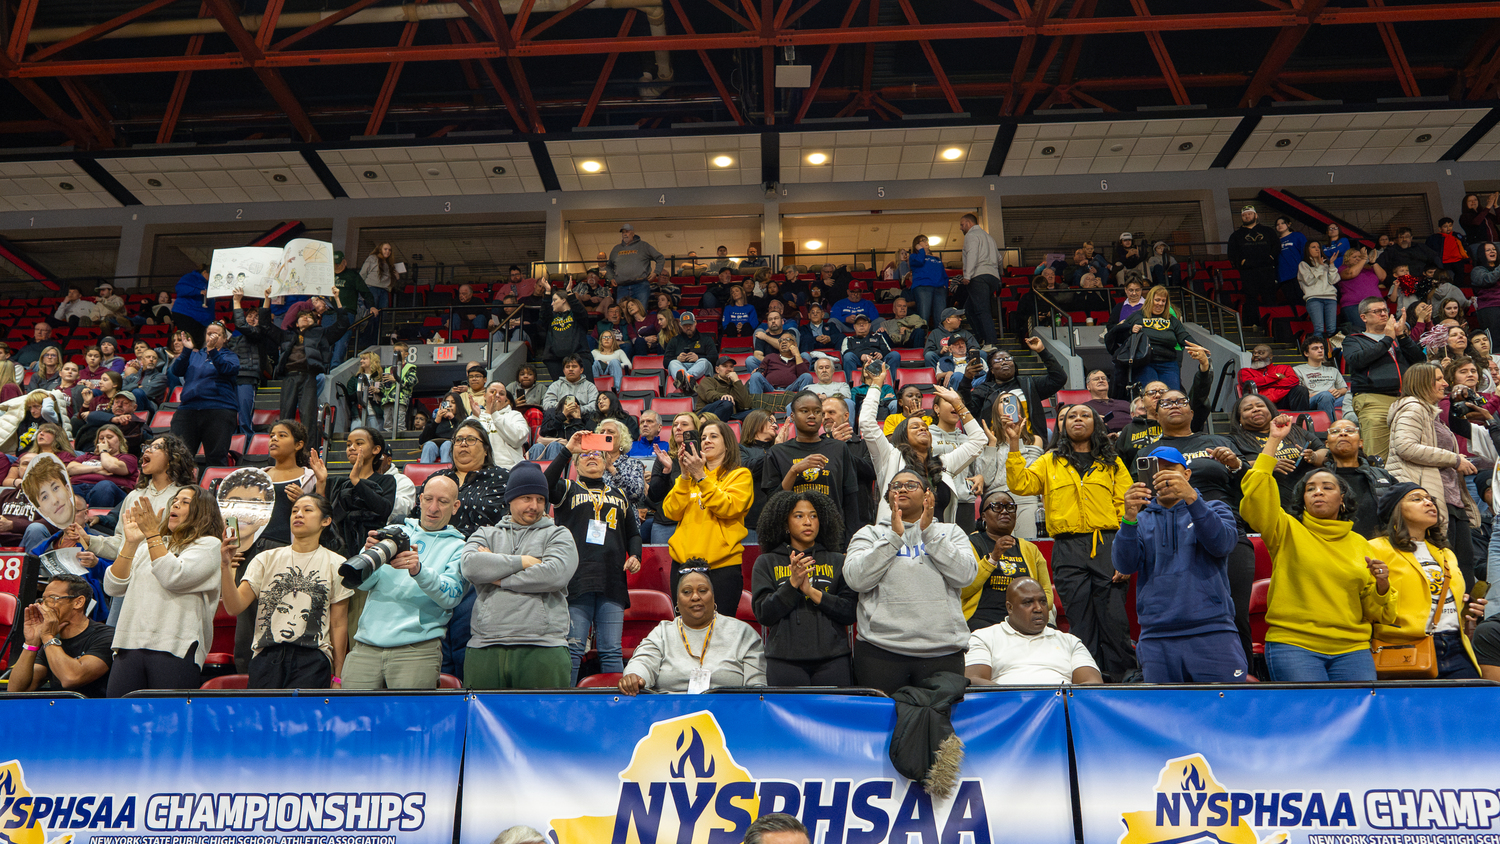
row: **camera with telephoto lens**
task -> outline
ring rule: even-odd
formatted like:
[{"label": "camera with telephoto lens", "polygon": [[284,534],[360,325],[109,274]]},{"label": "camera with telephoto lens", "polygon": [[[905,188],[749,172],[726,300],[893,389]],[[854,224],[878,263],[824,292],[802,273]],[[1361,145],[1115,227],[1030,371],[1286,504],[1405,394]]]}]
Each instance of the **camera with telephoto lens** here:
[{"label": "camera with telephoto lens", "polygon": [[409,538],[405,532],[396,528],[386,528],[376,532],[374,536],[375,544],[345,561],[339,568],[338,572],[345,586],[355,589],[378,568],[388,563],[397,555],[411,549]]}]

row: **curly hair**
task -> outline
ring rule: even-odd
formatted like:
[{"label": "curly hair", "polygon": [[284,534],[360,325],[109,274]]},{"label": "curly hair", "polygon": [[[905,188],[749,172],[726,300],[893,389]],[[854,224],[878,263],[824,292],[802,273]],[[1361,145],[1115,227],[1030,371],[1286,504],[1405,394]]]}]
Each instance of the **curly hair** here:
[{"label": "curly hair", "polygon": [[[180,486],[190,486],[196,484],[197,474],[197,467],[193,456],[180,438],[172,434],[157,436],[150,444],[161,448],[167,459],[167,473],[170,483]],[[150,475],[140,471],[136,489],[146,489],[151,483]]]},{"label": "curly hair", "polygon": [[1074,449],[1063,423],[1066,416],[1075,407],[1083,407],[1090,412],[1093,422],[1093,430],[1090,437],[1089,448],[1095,463],[1105,467],[1114,466],[1117,460],[1117,452],[1113,443],[1109,438],[1106,424],[1100,414],[1089,405],[1068,405],[1064,404],[1058,408],[1056,426],[1048,450],[1057,457],[1066,462]]},{"label": "curly hair", "polygon": [[[328,604],[329,594],[329,585],[309,572],[305,573],[299,566],[289,566],[274,577],[271,582],[259,596],[260,616],[259,623],[268,628],[282,600],[291,594],[305,594],[312,600],[308,612],[308,618],[322,618]],[[311,635],[314,641],[321,637],[321,630],[304,630],[304,636]],[[264,633],[269,637],[270,632],[267,628]]]},{"label": "curly hair", "polygon": [[295,454],[296,465],[303,468],[310,467],[309,444],[309,436],[307,428],[302,423],[292,419],[280,419],[271,426],[271,430],[280,427],[284,428],[291,437],[294,443],[301,443]]},{"label": "curly hair", "polygon": [[1352,489],[1343,477],[1329,469],[1318,469],[1309,473],[1301,479],[1296,486],[1291,500],[1282,502],[1288,513],[1298,520],[1302,519],[1305,513],[1306,489],[1313,478],[1324,473],[1334,478],[1337,482],[1341,497],[1340,507],[1337,514],[1338,520],[1347,521],[1352,519],[1354,511],[1353,494]]},{"label": "curly hair", "polygon": [[806,490],[798,492],[781,491],[774,494],[764,505],[757,524],[762,549],[774,549],[789,541],[788,519],[798,503],[805,501],[812,505],[817,514],[819,529],[815,544],[831,551],[843,551],[845,530],[840,507],[829,497],[817,491]]}]

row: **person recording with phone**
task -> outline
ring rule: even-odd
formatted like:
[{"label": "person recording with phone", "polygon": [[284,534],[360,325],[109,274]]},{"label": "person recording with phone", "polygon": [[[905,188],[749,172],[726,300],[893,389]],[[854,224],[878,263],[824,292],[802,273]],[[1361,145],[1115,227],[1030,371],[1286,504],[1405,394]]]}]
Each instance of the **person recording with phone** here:
[{"label": "person recording with phone", "polygon": [[1158,444],[1142,459],[1137,481],[1125,494],[1120,528],[1110,553],[1114,570],[1126,576],[1137,575],[1136,600],[1140,630],[1136,651],[1146,683],[1244,682],[1249,668],[1235,622],[1227,558],[1239,541],[1239,529],[1231,505],[1199,494],[1192,484],[1193,474],[1187,458],[1175,448]]},{"label": "person recording with phone", "polygon": [[841,350],[841,354],[846,380],[852,382],[852,373],[856,368],[865,367],[868,375],[869,367],[882,362],[888,367],[894,370],[900,366],[900,354],[893,351],[885,333],[872,334],[870,319],[860,313],[853,318],[853,333],[845,337]]},{"label": "person recording with phone", "polygon": [[[407,536],[411,548],[396,554],[364,578],[356,588],[367,595],[352,636],[352,646],[342,665],[342,689],[432,689],[437,687],[442,659],[442,644],[453,611],[470,589],[459,570],[465,535],[450,523],[461,507],[458,483],[452,476],[434,475],[424,485],[418,500],[419,516],[385,527],[385,531],[399,530]],[[363,549],[368,552],[377,545],[379,531],[371,530]]]},{"label": "person recording with phone", "polygon": [[[859,487],[856,467],[847,442],[837,438],[819,436],[825,421],[822,397],[809,390],[803,390],[792,397],[790,419],[796,434],[791,438],[773,445],[766,453],[761,470],[762,495],[768,499],[778,492],[816,492],[829,497],[846,513],[855,514],[859,512]],[[857,526],[850,525],[843,539],[847,541]]]},{"label": "person recording with phone", "polygon": [[673,586],[676,591],[682,568],[690,558],[705,559],[718,613],[733,618],[743,589],[743,541],[747,534],[745,517],[753,503],[753,480],[750,470],[741,466],[738,442],[729,426],[721,421],[703,422],[699,430],[681,432],[681,449],[676,461],[681,472],[662,502],[661,514],[678,525],[668,542],[673,564]]},{"label": "person recording with phone", "polygon": [[[626,575],[640,570],[641,542],[634,507],[624,492],[607,484],[604,477],[619,455],[613,434],[573,433],[562,452],[549,465],[545,472],[555,521],[572,534],[579,562],[566,591],[570,623],[567,644],[571,660],[572,684],[577,684],[579,669],[592,629],[603,673],[618,673],[624,670],[622,643],[624,613],[630,604]],[[577,481],[565,478],[569,465],[576,467]]]},{"label": "person recording with phone", "polygon": [[1021,376],[1012,354],[1002,349],[991,353],[986,364],[971,353],[963,373],[950,385],[963,400],[975,418],[990,419],[992,405],[1000,396],[1013,395],[1019,400],[1023,421],[1037,435],[1045,438],[1048,434],[1043,402],[1055,396],[1067,384],[1067,372],[1060,360],[1048,349],[1040,336],[1026,337],[1027,348],[1037,355],[1046,369],[1046,374],[1039,376]]}]

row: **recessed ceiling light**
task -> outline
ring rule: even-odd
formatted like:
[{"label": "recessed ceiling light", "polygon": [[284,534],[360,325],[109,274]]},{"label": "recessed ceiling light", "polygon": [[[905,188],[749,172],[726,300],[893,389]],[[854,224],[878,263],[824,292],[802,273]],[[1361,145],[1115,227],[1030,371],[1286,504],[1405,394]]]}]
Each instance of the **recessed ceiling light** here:
[{"label": "recessed ceiling light", "polygon": [[1179,151],[1185,152],[1191,150],[1194,146],[1193,142],[1183,142],[1178,146]]},{"label": "recessed ceiling light", "polygon": [[75,187],[72,183],[66,182],[60,182],[59,187],[63,190],[70,191],[75,189]]},{"label": "recessed ceiling light", "polygon": [[1049,156],[1055,153],[1055,147],[1051,146],[1046,146],[1041,149],[1041,155],[1045,156]]},{"label": "recessed ceiling light", "polygon": [[823,242],[816,240],[810,240],[805,242],[804,247],[810,250],[817,250],[823,248]]},{"label": "recessed ceiling light", "polygon": [[721,155],[713,158],[713,164],[718,167],[723,168],[731,166],[733,163],[733,159],[726,155]]},{"label": "recessed ceiling light", "polygon": [[597,173],[603,169],[602,163],[592,160],[587,160],[580,163],[580,168],[586,172],[591,173]]},{"label": "recessed ceiling light", "polygon": [[1115,152],[1120,152],[1124,150],[1123,144],[1115,144],[1110,147],[1110,151]]},{"label": "recessed ceiling light", "polygon": [[808,155],[806,160],[811,164],[816,165],[824,164],[829,159],[824,153],[813,153]]},{"label": "recessed ceiling light", "polygon": [[440,175],[440,170],[436,168],[427,168],[425,172],[431,176],[436,176]]},{"label": "recessed ceiling light", "polygon": [[273,180],[279,183],[284,183],[288,181],[286,174],[277,173],[273,175]]},{"label": "recessed ceiling light", "polygon": [[1416,138],[1416,142],[1420,143],[1424,143],[1429,142],[1432,138],[1431,134],[1424,133]]},{"label": "recessed ceiling light", "polygon": [[367,170],[362,173],[364,178],[373,180],[379,177],[376,172],[372,170]]},{"label": "recessed ceiling light", "polygon": [[942,151],[942,158],[949,160],[955,160],[962,157],[963,153],[961,149],[957,148],[950,148]]},{"label": "recessed ceiling light", "polygon": [[928,239],[930,244],[935,246],[940,244],[943,242],[943,238],[940,236],[929,236]]},{"label": "recessed ceiling light", "polygon": [[1290,146],[1291,140],[1287,138],[1283,138],[1275,141],[1275,147],[1280,148],[1284,148]]},{"label": "recessed ceiling light", "polygon": [[148,178],[147,181],[148,186],[155,187],[161,187],[162,183],[159,179],[153,178]]},{"label": "recessed ceiling light", "polygon": [[506,168],[502,166],[496,165],[491,168],[491,172],[497,176],[505,175],[506,171]]}]

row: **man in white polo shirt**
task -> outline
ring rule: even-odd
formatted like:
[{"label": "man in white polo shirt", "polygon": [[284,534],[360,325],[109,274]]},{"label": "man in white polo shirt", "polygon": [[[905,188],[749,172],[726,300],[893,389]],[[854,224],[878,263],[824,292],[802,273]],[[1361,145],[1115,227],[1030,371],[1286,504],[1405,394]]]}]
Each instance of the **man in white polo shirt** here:
[{"label": "man in white polo shirt", "polygon": [[1020,685],[1101,684],[1103,680],[1097,665],[1081,641],[1076,636],[1048,627],[1049,607],[1046,594],[1038,582],[1023,576],[1012,581],[1006,591],[1007,617],[1003,622],[972,632],[966,660],[965,676],[975,685]]}]

